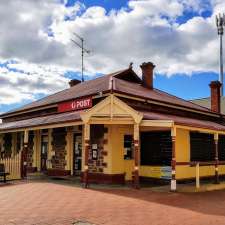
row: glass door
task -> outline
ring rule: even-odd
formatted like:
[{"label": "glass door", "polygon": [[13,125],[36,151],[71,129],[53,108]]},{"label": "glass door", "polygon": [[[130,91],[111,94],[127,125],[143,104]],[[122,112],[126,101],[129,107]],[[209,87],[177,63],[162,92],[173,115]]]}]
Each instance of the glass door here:
[{"label": "glass door", "polygon": [[47,167],[48,151],[48,135],[42,135],[41,148],[41,171],[45,172],[46,170],[47,172]]},{"label": "glass door", "polygon": [[73,167],[74,171],[74,175],[80,175],[81,171],[82,161],[82,136],[79,132],[79,134],[74,134],[74,160]]}]

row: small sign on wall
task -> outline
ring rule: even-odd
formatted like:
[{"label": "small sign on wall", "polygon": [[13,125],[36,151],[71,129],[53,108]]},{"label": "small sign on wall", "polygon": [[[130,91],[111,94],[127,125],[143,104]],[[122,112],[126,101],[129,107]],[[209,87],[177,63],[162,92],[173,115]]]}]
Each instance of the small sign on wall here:
[{"label": "small sign on wall", "polygon": [[98,145],[96,144],[92,144],[92,158],[93,160],[97,160],[98,156]]},{"label": "small sign on wall", "polygon": [[151,177],[164,179],[168,180],[171,179],[172,174],[172,170],[170,166],[152,166],[154,167],[150,167],[150,171]]},{"label": "small sign on wall", "polygon": [[76,111],[78,110],[90,108],[92,107],[92,99],[91,97],[87,97],[87,98],[78,99],[71,101],[65,102],[58,104],[58,112]]}]

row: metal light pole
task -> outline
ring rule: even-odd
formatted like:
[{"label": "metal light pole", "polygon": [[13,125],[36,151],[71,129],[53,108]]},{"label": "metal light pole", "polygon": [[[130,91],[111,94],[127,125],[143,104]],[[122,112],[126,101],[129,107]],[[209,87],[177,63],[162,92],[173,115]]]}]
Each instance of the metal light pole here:
[{"label": "metal light pole", "polygon": [[222,46],[223,37],[225,22],[225,14],[221,15],[222,14],[218,14],[216,17],[216,23],[219,37],[220,41],[220,79],[219,79],[222,85],[221,88],[221,96],[223,96],[223,79],[224,81],[223,76],[223,44]]}]

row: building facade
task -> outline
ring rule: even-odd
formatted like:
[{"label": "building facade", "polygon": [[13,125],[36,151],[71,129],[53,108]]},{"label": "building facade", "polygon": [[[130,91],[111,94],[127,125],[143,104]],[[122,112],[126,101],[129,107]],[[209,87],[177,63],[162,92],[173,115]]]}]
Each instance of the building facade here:
[{"label": "building facade", "polygon": [[219,176],[225,175],[225,118],[220,112],[219,89],[221,84],[217,81],[211,83],[212,96],[213,102],[211,110],[176,97],[154,88],[153,83],[153,74],[154,64],[145,62],[141,66],[142,72],[142,79],[130,68],[95,79],[81,83],[76,80],[70,81],[70,88],[37,101],[16,110],[5,113],[0,116],[3,122],[0,126],[0,149],[1,157],[9,157],[21,151],[23,155],[23,169],[27,172],[42,172],[51,176],[79,176],[86,187],[90,183],[119,183],[132,182],[137,189],[141,179],[160,179],[170,181],[172,190],[176,190],[176,184],[177,180],[195,179],[195,166],[198,161],[200,168],[201,177],[212,177],[219,181]]}]

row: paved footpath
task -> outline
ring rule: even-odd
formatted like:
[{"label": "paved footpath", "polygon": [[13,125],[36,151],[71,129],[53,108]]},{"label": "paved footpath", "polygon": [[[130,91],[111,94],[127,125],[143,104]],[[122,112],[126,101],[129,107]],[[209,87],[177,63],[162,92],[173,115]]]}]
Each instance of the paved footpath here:
[{"label": "paved footpath", "polygon": [[4,186],[0,186],[0,225],[69,225],[74,224],[77,220],[86,221],[98,225],[192,225],[209,225],[213,224],[220,225],[225,225],[225,191],[213,191],[215,192],[185,194],[181,193],[167,193],[153,192],[149,190],[115,189],[83,189],[79,187],[43,182],[30,182]]}]

